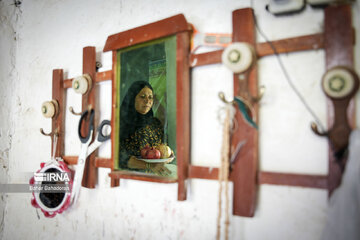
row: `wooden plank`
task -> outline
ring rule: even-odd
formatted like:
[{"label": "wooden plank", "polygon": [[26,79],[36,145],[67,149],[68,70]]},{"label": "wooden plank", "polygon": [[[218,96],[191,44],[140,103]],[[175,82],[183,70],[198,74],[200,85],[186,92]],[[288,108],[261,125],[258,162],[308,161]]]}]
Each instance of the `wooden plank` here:
[{"label": "wooden plank", "polygon": [[336,66],[347,66],[352,68],[354,63],[353,54],[352,18],[351,13],[351,9],[350,5],[344,5],[340,6],[330,6],[325,9],[325,42],[326,64],[326,70]]},{"label": "wooden plank", "polygon": [[120,186],[120,179],[118,178],[112,178],[110,175],[111,179],[111,184],[110,182],[111,186],[112,187],[116,187]]},{"label": "wooden plank", "polygon": [[[115,132],[117,128],[115,126],[115,118],[117,106],[116,105],[116,94],[117,90],[115,78],[116,74],[117,57],[117,51],[113,51],[112,54],[112,104],[111,125],[111,130],[112,128],[111,135],[111,157],[112,155],[111,162],[111,170],[114,171],[115,165],[115,158],[114,160],[115,152]],[[110,176],[111,178],[111,187],[116,187],[120,185],[120,181],[119,178],[114,178]]]},{"label": "wooden plank", "polygon": [[75,165],[77,164],[78,156],[62,156],[62,158],[66,164],[71,165]]},{"label": "wooden plank", "polygon": [[180,32],[191,30],[183,14],[180,14],[152,23],[112,35],[108,37],[103,52],[115,50],[131,46],[141,43],[157,39],[176,34]]},{"label": "wooden plank", "polygon": [[[350,5],[342,5],[340,6],[330,6],[325,9],[325,46],[326,68],[327,70],[336,66],[346,66],[352,68],[354,64],[353,49],[353,43],[354,39],[352,27],[352,22],[351,9]],[[330,144],[329,147],[329,167],[328,182],[329,196],[340,185],[342,174],[340,166],[336,163]],[[331,101],[329,99],[327,103],[328,113],[328,126],[332,126],[334,122],[334,109]],[[349,108],[348,115],[350,126],[355,127],[355,116],[354,101],[352,101]],[[346,159],[342,160],[346,162]]]},{"label": "wooden plank", "polygon": [[213,167],[215,168],[210,167],[206,167],[190,165],[189,168],[189,172],[188,177],[191,178],[205,179],[212,180],[218,180],[219,168]]},{"label": "wooden plank", "polygon": [[[95,165],[98,169],[99,167],[106,168],[112,168],[112,160],[111,158],[107,158],[95,157]],[[77,164],[78,156],[62,156],[62,157],[66,164],[71,165],[75,165]]]},{"label": "wooden plank", "polygon": [[59,157],[63,155],[64,149],[64,136],[65,130],[64,126],[65,122],[65,101],[66,97],[65,96],[65,92],[63,86],[63,70],[61,69],[54,69],[53,71],[52,82],[52,98],[58,102],[59,106],[59,110],[57,116],[55,116],[52,120],[52,132],[53,132],[57,131],[58,133],[57,146],[53,146],[54,140],[54,135],[51,137],[52,141],[51,153],[53,153],[55,147],[56,147],[55,157]]},{"label": "wooden plank", "polygon": [[[309,35],[272,41],[273,45],[279,54],[283,53],[287,53],[299,51],[312,50],[320,49],[324,48],[324,37],[322,32],[317,34]],[[193,67],[206,65],[211,64],[221,63],[221,56],[224,50],[219,50],[215,51],[198,54],[190,54],[190,66]],[[256,54],[258,58],[259,58],[275,54],[268,42],[264,42],[262,43],[256,43]]]},{"label": "wooden plank", "polygon": [[[100,72],[96,72],[95,81],[96,83],[109,80],[112,80],[112,70],[107,70],[109,71]],[[64,89],[68,88],[72,88],[72,82],[74,78],[70,78],[72,79],[65,79],[63,82],[63,87]]]},{"label": "wooden plank", "polygon": [[63,82],[63,87],[64,89],[71,88],[72,88],[72,84],[73,78],[69,79],[65,79]]},{"label": "wooden plank", "polygon": [[98,169],[100,167],[105,168],[109,168],[111,169],[113,165],[112,160],[111,158],[105,158],[95,157],[95,165]]},{"label": "wooden plank", "polygon": [[214,51],[198,54],[191,54],[190,57],[190,67],[194,67],[212,64],[221,63],[222,61],[221,57],[223,52],[223,50],[216,50],[218,51]]},{"label": "wooden plank", "polygon": [[[256,185],[258,158],[258,131],[245,123],[238,109],[235,116],[239,128],[236,128],[232,136],[231,143],[231,153],[235,150],[238,143],[244,141],[246,142],[241,151],[238,155],[233,166],[233,180],[234,184],[233,199],[233,214],[239,216],[253,217],[255,211],[257,192],[257,183]],[[256,39],[255,26],[252,8],[246,8],[244,9],[235,10],[232,15],[233,21],[233,42],[247,42],[255,47]],[[239,81],[239,77],[238,74],[234,74],[234,95],[238,95],[239,91],[248,85],[251,94],[255,97],[258,93],[257,70],[256,64],[250,71],[247,81]],[[255,115],[258,117],[258,104],[254,104]]]},{"label": "wooden plank", "polygon": [[[311,50],[315,50],[324,48],[324,37],[323,33],[315,34],[297,37],[284,39],[280,40],[276,40],[271,42],[275,48],[278,53],[286,53],[300,51]],[[265,42],[256,44],[256,53],[259,58],[262,57],[275,54],[269,43]]]},{"label": "wooden plank", "polygon": [[260,172],[258,178],[258,183],[261,184],[285,185],[289,186],[304,187],[314,188],[327,189],[328,186],[327,181],[327,176],[317,175],[294,174],[283,173],[269,172]]},{"label": "wooden plank", "polygon": [[[95,157],[97,153],[96,149],[87,159],[85,164],[84,173],[82,184],[83,187],[91,188],[95,188],[96,183],[97,179],[97,170],[95,164]],[[96,69],[96,54],[95,47],[85,47],[83,50],[83,74],[89,74],[91,77],[91,79],[95,79]],[[93,86],[90,91],[82,96],[82,112],[88,109],[90,104],[95,111],[94,127],[95,127],[97,114],[95,99],[95,85],[93,81]],[[84,124],[82,131],[83,136],[87,135],[88,124]],[[96,133],[94,130],[93,135],[94,140]]]},{"label": "wooden plank", "polygon": [[176,35],[177,43],[176,62],[177,66],[176,95],[176,133],[177,157],[178,179],[178,200],[181,201],[186,200],[186,194],[187,190],[186,185],[186,180],[188,177],[188,168],[190,156],[190,87],[189,64],[189,51],[190,45],[189,38],[190,40],[189,32],[183,32]]},{"label": "wooden plank", "polygon": [[[258,174],[257,179],[258,184],[286,185],[289,186],[301,187],[314,188],[327,189],[328,185],[327,184],[327,176],[323,175],[296,174],[269,172],[263,171]],[[189,178],[193,179],[197,179],[218,180],[219,168],[214,167],[210,167],[196,166],[191,165],[189,168]],[[229,181],[233,181],[233,174],[230,174]]]},{"label": "wooden plank", "polygon": [[107,70],[109,71],[100,72],[96,72],[96,75],[95,82],[100,82],[110,80],[112,80],[112,70]]},{"label": "wooden plank", "polygon": [[112,178],[110,179],[130,179],[144,181],[152,182],[167,183],[175,183],[178,181],[175,179],[171,179],[164,177],[156,176],[150,175],[152,176],[144,175],[139,173],[137,174],[133,172],[123,171],[113,171],[108,175]]}]

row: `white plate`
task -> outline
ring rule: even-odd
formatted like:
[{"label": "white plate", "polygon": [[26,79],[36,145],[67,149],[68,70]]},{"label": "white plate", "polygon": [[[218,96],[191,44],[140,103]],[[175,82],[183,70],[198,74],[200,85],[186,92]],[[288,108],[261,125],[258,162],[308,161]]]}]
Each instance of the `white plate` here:
[{"label": "white plate", "polygon": [[169,157],[171,158],[157,159],[148,159],[136,158],[139,160],[144,161],[150,163],[159,163],[171,161],[170,162],[176,157],[172,155],[172,156]]}]

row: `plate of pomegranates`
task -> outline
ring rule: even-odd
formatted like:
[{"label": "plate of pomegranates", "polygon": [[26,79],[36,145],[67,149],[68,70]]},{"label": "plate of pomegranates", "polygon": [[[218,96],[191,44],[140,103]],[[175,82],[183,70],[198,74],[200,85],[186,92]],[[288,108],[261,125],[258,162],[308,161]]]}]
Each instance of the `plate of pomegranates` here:
[{"label": "plate of pomegranates", "polygon": [[139,160],[144,161],[150,163],[159,163],[170,162],[175,158],[173,157],[169,157],[171,158],[155,159],[151,159],[137,158]]},{"label": "plate of pomegranates", "polygon": [[140,160],[151,163],[171,162],[175,157],[174,154],[170,148],[170,147],[165,144],[162,144],[155,147],[146,146],[142,149],[141,150],[141,156],[137,156],[138,160]]}]

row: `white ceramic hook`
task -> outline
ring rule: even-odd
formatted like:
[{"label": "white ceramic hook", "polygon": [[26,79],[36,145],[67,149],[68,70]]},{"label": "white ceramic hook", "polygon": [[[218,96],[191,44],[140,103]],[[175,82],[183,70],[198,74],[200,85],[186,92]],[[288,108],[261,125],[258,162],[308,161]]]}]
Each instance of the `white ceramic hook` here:
[{"label": "white ceramic hook", "polygon": [[59,110],[59,106],[57,101],[55,100],[50,100],[52,101],[47,101],[42,104],[42,108],[41,109],[42,113],[45,118],[54,118],[57,114]]},{"label": "white ceramic hook", "polygon": [[222,63],[227,67],[233,72],[236,73],[240,73],[244,72],[249,69],[252,65],[254,61],[255,57],[255,53],[254,49],[250,44],[243,42],[236,42],[231,44],[223,51],[222,56]]},{"label": "white ceramic hook", "polygon": [[84,94],[88,92],[91,89],[92,85],[92,80],[89,74],[84,74],[82,75],[77,77],[73,79],[72,83],[72,87],[76,93]]}]

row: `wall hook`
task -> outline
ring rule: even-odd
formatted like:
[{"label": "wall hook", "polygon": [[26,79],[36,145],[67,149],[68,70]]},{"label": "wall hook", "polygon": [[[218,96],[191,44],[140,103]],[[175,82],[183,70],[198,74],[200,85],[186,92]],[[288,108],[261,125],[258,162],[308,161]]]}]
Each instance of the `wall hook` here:
[{"label": "wall hook", "polygon": [[55,136],[59,136],[58,129],[55,130],[55,132],[45,133],[43,129],[44,128],[40,128],[40,133],[45,136],[51,136],[49,137]]},{"label": "wall hook", "polygon": [[69,111],[74,115],[80,116],[82,113],[81,112],[79,113],[75,112],[73,108],[74,107],[69,107]]},{"label": "wall hook", "polygon": [[250,69],[253,64],[255,61],[255,57],[256,55],[253,46],[245,42],[235,42],[226,47],[222,54],[222,63],[234,73],[236,74],[245,72],[249,69]]},{"label": "wall hook", "polygon": [[351,99],[354,97],[359,87],[359,78],[354,70],[343,66],[337,66],[330,69],[323,75],[322,82],[322,88],[325,94],[332,102],[334,109],[334,115],[333,126],[326,132],[320,133],[315,123],[310,124],[314,133],[320,136],[324,136],[328,137],[337,160],[341,160],[346,152],[348,145],[349,137],[352,130],[347,118],[347,109]]},{"label": "wall hook", "polygon": [[319,136],[328,136],[328,132],[320,132],[318,129],[318,127],[316,123],[314,122],[311,123],[311,128],[314,133]]},{"label": "wall hook", "polygon": [[258,127],[256,123],[256,120],[255,111],[252,105],[247,101],[243,98],[239,96],[237,96],[231,101],[226,100],[225,95],[223,92],[219,92],[218,97],[219,95],[220,100],[227,104],[233,104],[237,106],[238,107],[241,114],[246,123],[247,123],[251,126],[257,129]]},{"label": "wall hook", "polygon": [[260,86],[257,96],[252,96],[249,90],[248,85],[248,77],[252,68],[256,61],[256,55],[254,47],[248,43],[244,42],[235,42],[226,47],[222,54],[222,63],[235,74],[237,74],[238,82],[238,87],[239,91],[235,97],[233,101],[227,101],[223,93],[219,93],[219,96],[222,101],[226,103],[235,103],[238,107],[246,123],[253,127],[257,129],[255,110],[253,104],[258,103],[263,96],[265,91],[265,86]]},{"label": "wall hook", "polygon": [[77,77],[73,79],[72,83],[72,87],[76,93],[85,94],[89,92],[92,87],[92,79],[90,75],[88,74],[84,74],[82,75]]},{"label": "wall hook", "polygon": [[251,100],[251,101],[256,103],[260,101],[262,98],[264,94],[266,89],[265,86],[260,86],[258,93],[258,96],[250,96]]},{"label": "wall hook", "polygon": [[230,101],[226,100],[224,92],[219,92],[219,94],[218,95],[221,101],[227,104],[234,104],[235,103],[234,100]]},{"label": "wall hook", "polygon": [[[78,115],[78,116],[82,115],[81,111],[80,113],[75,112],[73,108],[74,107],[69,107],[69,111],[74,115]],[[89,104],[87,109],[89,112],[93,109],[91,104]]]},{"label": "wall hook", "polygon": [[42,105],[41,109],[42,113],[45,118],[53,118],[57,116],[59,112],[59,105],[58,101],[53,99],[54,100],[44,102]]}]

